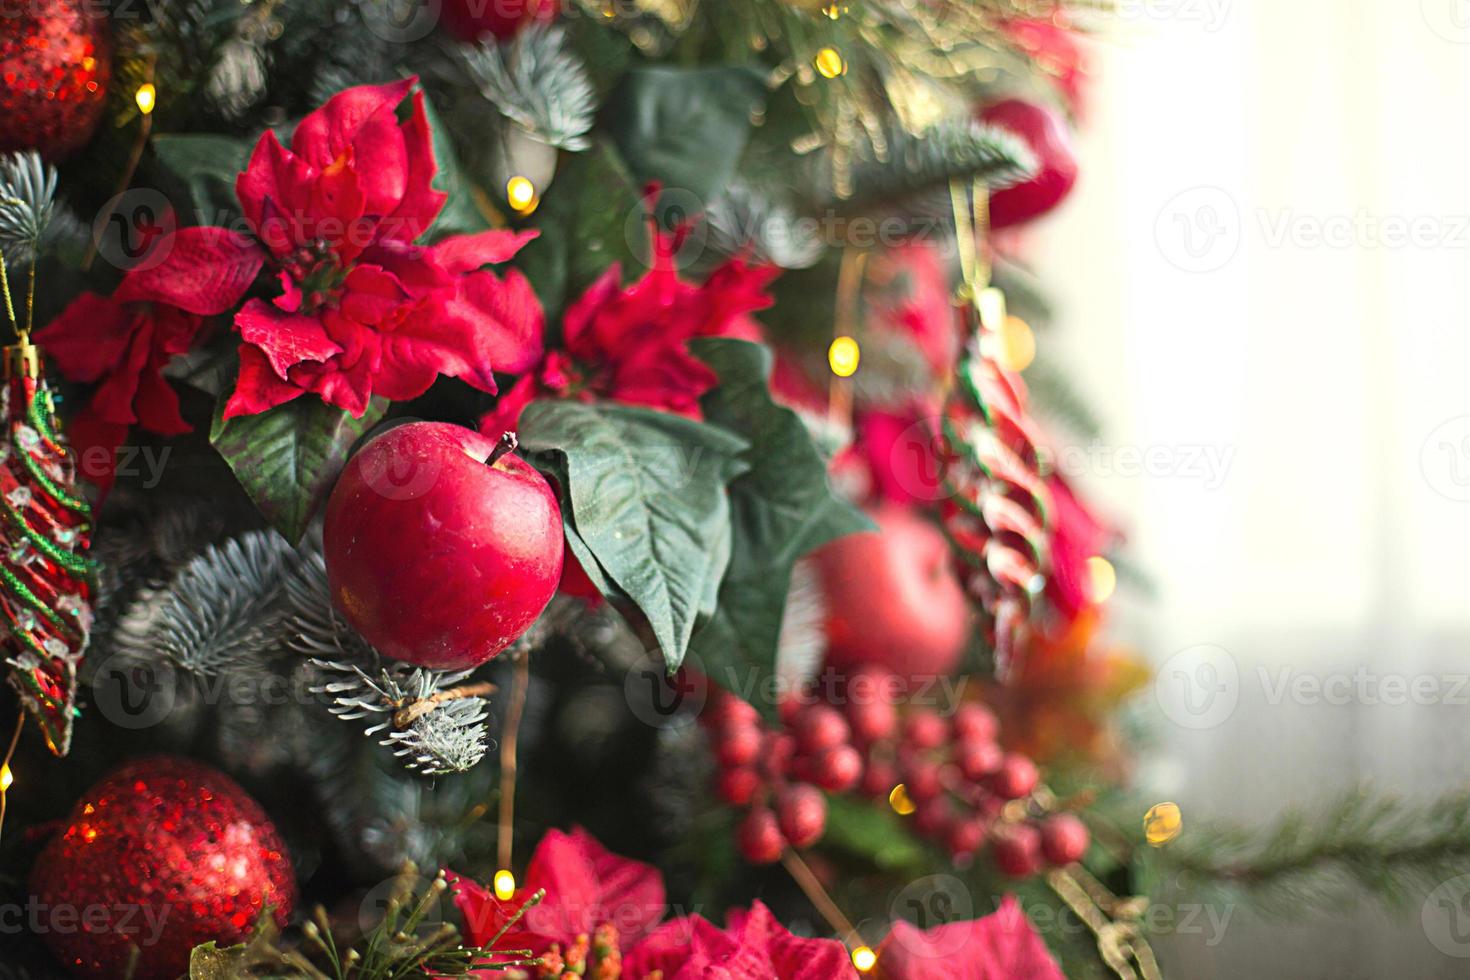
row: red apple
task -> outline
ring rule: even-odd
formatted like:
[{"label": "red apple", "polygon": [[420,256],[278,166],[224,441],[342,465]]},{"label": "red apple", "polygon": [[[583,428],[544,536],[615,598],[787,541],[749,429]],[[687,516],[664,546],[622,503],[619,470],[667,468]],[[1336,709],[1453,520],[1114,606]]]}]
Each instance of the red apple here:
[{"label": "red apple", "polygon": [[387,657],[434,669],[466,669],[485,662],[521,635],[540,615],[556,589],[563,565],[563,531],[558,501],[546,480],[523,460],[474,431],[446,423],[418,422],[398,426],[373,439],[348,462],[330,497],[325,515],[324,550],[332,602],[373,647]]},{"label": "red apple", "polygon": [[839,672],[869,664],[883,667],[907,679],[949,674],[957,667],[971,627],[972,610],[952,566],[949,544],[939,530],[905,507],[886,504],[870,512],[880,530],[843,537],[821,549],[816,556],[828,610],[828,664]]},{"label": "red apple", "polygon": [[1079,172],[1067,122],[1058,112],[1050,108],[1016,99],[1006,99],[987,106],[980,112],[980,118],[985,123],[1013,134],[1033,152],[1039,168],[1029,180],[994,192],[990,199],[990,225],[997,230],[1032,220],[1052,210],[1071,192]]}]

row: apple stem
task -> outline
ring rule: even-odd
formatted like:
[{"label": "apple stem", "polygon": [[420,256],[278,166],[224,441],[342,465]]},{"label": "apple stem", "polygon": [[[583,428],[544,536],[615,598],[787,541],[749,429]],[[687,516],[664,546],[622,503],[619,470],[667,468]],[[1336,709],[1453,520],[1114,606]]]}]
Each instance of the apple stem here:
[{"label": "apple stem", "polygon": [[517,449],[518,445],[518,437],[514,431],[507,431],[502,434],[495,447],[486,460],[486,466],[493,466],[500,458]]}]

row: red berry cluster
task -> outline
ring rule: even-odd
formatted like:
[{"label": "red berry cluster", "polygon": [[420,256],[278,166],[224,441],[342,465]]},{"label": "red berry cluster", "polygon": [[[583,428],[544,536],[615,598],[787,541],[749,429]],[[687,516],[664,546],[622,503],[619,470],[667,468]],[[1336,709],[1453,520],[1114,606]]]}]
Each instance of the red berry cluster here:
[{"label": "red berry cluster", "polygon": [[854,788],[862,772],[862,757],[850,743],[848,724],[837,710],[823,703],[798,709],[782,731],[766,729],[752,705],[725,691],[712,692],[711,700],[701,718],[709,735],[719,769],[716,779],[716,794],[725,802],[748,810],[737,831],[738,845],[747,862],[764,865],[778,861],[787,845],[803,849],[817,842],[826,830],[827,805],[821,790],[841,792]]},{"label": "red berry cluster", "polygon": [[1000,748],[998,721],[987,707],[973,702],[960,705],[947,720],[931,708],[909,708],[902,713],[888,692],[893,678],[865,670],[848,682],[842,710],[822,701],[783,705],[783,731],[764,729],[755,708],[728,692],[715,692],[703,716],[718,765],[716,795],[731,805],[749,809],[738,830],[739,849],[749,862],[760,864],[778,861],[786,845],[805,848],[819,840],[825,830],[826,806],[821,790],[838,793],[856,790],[874,799],[893,800],[896,809],[910,814],[917,833],[946,847],[956,860],[969,861],[989,843],[992,862],[1006,876],[1031,877],[1047,865],[1059,866],[1082,859],[1091,838],[1085,824],[1069,812],[1037,817],[1026,803],[1040,783],[1037,767],[1027,756]]}]

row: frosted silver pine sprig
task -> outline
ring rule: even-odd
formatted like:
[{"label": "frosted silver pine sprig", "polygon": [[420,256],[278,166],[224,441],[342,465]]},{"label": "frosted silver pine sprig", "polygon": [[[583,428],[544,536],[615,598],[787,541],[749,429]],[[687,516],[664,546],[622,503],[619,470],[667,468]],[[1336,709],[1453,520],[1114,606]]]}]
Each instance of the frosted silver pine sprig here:
[{"label": "frosted silver pine sprig", "polygon": [[569,46],[564,29],[537,24],[522,30],[514,40],[501,44],[485,43],[455,47],[458,65],[462,70],[461,83],[466,83],[507,117],[550,145],[569,150],[585,150],[590,144],[586,134],[590,131],[597,108],[595,92],[585,66]]},{"label": "frosted silver pine sprig", "polygon": [[56,198],[58,172],[33,151],[20,151],[0,156],[0,251],[12,266],[33,264],[48,245],[62,237],[74,237],[83,234],[80,223]]}]

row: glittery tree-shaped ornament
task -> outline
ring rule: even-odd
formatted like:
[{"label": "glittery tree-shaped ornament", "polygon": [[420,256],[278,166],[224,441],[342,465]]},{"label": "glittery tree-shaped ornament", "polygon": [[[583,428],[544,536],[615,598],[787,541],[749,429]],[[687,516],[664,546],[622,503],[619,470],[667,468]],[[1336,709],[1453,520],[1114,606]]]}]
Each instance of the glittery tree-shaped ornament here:
[{"label": "glittery tree-shaped ornament", "polygon": [[17,324],[3,262],[0,258],[0,282],[19,341],[3,349],[3,386],[0,390],[0,409],[6,429],[0,448],[0,594],[0,624],[10,683],[39,725],[50,749],[59,757],[68,753],[74,716],[77,675],[92,624],[91,583],[92,562],[86,557],[91,527],[91,509],[78,489],[75,460],[57,429],[54,401],[41,372],[39,350],[29,342],[30,317],[24,329]]},{"label": "glittery tree-shaped ornament", "polygon": [[946,477],[950,494],[943,508],[944,526],[965,571],[965,585],[987,616],[998,670],[1003,677],[1012,666],[1016,633],[1029,614],[1032,600],[1044,587],[1047,558],[1046,526],[1051,503],[1027,403],[1027,388],[1018,374],[1003,367],[996,355],[1006,314],[1005,294],[989,284],[989,267],[976,253],[977,230],[984,235],[986,193],[983,184],[975,188],[975,221],[972,227],[964,189],[952,187],[964,282],[959,293],[973,324],[941,422],[947,451]]}]

